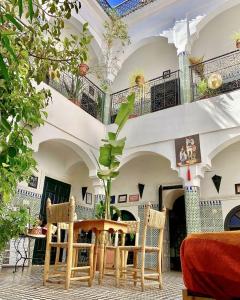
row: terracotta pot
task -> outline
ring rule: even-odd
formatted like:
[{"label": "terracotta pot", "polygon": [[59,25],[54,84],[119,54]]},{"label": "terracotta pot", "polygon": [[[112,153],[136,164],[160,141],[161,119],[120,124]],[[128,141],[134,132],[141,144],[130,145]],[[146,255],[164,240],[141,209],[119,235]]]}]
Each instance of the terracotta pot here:
[{"label": "terracotta pot", "polygon": [[[105,266],[108,268],[113,268],[114,266],[114,250],[108,249],[106,251],[106,262]],[[98,248],[97,259],[97,264],[96,269],[98,272],[99,268],[99,250]]]},{"label": "terracotta pot", "polygon": [[70,101],[75,104],[79,106],[80,106],[80,100],[78,99],[69,98]]},{"label": "terracotta pot", "polygon": [[129,119],[134,118],[139,116],[136,114],[131,114],[130,116],[129,114]]},{"label": "terracotta pot", "polygon": [[240,39],[236,40],[236,48],[239,49],[240,49]]},{"label": "terracotta pot", "polygon": [[38,226],[36,227],[34,227],[28,230],[28,233],[34,235],[38,235],[42,234],[42,227]]},{"label": "terracotta pot", "polygon": [[83,63],[82,62],[79,66],[79,72],[80,76],[85,76],[87,73],[89,69],[89,66],[87,64]]},{"label": "terracotta pot", "polygon": [[140,87],[144,85],[145,81],[144,76],[142,75],[137,75],[135,79],[135,83],[138,84],[136,85]]}]

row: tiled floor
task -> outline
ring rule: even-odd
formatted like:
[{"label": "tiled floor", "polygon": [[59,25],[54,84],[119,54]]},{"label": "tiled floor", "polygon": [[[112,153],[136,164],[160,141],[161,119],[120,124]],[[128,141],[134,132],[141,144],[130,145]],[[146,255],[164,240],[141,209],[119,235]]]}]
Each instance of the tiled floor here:
[{"label": "tiled floor", "polygon": [[72,285],[69,291],[65,291],[62,286],[57,284],[48,286],[46,287],[42,286],[42,267],[32,267],[32,270],[27,270],[22,273],[20,268],[16,274],[13,274],[11,269],[6,270],[6,269],[0,272],[0,300],[76,300],[94,300],[92,299],[100,300],[104,299],[111,300],[129,300],[145,299],[149,300],[154,299],[160,300],[164,299],[171,300],[181,300],[181,290],[183,286],[181,273],[172,272],[163,274],[164,290],[159,290],[156,285],[151,287],[146,287],[146,291],[142,293],[139,286],[135,288],[130,284],[116,288],[114,287],[112,279],[108,277],[104,278],[103,285],[99,286],[95,281],[93,287],[89,288],[86,283],[79,283]]}]

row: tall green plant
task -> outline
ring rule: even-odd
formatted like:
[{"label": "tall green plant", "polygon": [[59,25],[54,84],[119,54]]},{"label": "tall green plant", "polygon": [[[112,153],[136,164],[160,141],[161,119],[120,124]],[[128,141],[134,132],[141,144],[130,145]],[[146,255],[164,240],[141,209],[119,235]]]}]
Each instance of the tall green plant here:
[{"label": "tall green plant", "polygon": [[30,146],[32,142],[32,136],[31,129],[44,124],[47,115],[44,110],[51,95],[50,90],[38,88],[38,84],[45,80],[49,70],[54,71],[58,70],[58,77],[61,72],[77,74],[79,62],[88,56],[88,48],[91,38],[88,32],[87,24],[83,25],[83,32],[78,36],[71,35],[63,37],[62,32],[65,25],[65,20],[70,19],[73,8],[77,13],[81,5],[80,0],[64,0],[60,1],[46,0],[0,0],[0,7],[0,194],[3,194],[4,201],[9,200],[16,190],[17,183],[27,179],[36,168],[36,162],[33,157],[33,152]]},{"label": "tall green plant", "polygon": [[126,137],[119,139],[119,135],[122,129],[126,123],[130,115],[133,113],[134,109],[135,94],[133,93],[127,97],[126,101],[121,104],[120,108],[115,120],[115,124],[117,125],[115,132],[108,132],[107,138],[102,140],[104,143],[100,148],[100,153],[98,162],[100,168],[97,174],[99,178],[103,181],[105,192],[105,219],[111,219],[110,208],[110,204],[112,184],[112,180],[117,177],[119,173],[118,169],[120,164],[119,157],[123,154],[124,146],[125,148]]}]

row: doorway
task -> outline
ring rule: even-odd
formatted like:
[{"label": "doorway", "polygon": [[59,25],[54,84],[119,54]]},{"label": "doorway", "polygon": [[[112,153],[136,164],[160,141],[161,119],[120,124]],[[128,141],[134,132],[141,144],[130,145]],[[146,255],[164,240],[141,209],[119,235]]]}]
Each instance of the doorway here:
[{"label": "doorway", "polygon": [[[39,216],[40,220],[42,220],[42,224],[45,225],[47,221],[46,220],[46,203],[48,198],[50,198],[53,204],[61,203],[69,201],[71,186],[71,185],[51,178],[49,177],[45,177],[43,192],[41,200],[41,204]],[[36,239],[33,254],[32,264],[35,265],[40,265],[44,264],[45,256],[46,240],[44,239]],[[51,254],[51,263],[54,263],[55,259],[55,254],[54,250],[56,251],[54,248]],[[64,233],[63,231],[63,235],[64,237]]]},{"label": "doorway", "polygon": [[169,222],[170,244],[170,269],[176,271],[181,271],[180,252],[180,247],[183,240],[186,236],[187,235],[186,226],[185,204],[185,200],[183,195],[175,200],[172,210],[169,211]]}]

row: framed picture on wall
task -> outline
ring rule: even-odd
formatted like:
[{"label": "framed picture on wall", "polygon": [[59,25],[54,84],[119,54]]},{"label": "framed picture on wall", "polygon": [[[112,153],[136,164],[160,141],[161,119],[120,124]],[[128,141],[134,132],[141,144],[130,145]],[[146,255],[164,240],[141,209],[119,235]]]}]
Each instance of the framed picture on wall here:
[{"label": "framed picture on wall", "polygon": [[31,175],[28,182],[28,187],[34,188],[37,189],[38,183],[38,177],[33,175]]},{"label": "framed picture on wall", "polygon": [[240,194],[240,183],[236,184],[235,185],[235,194]]},{"label": "framed picture on wall", "polygon": [[136,195],[129,195],[129,202],[132,202],[139,201],[139,194],[134,194]]},{"label": "framed picture on wall", "polygon": [[86,193],[86,204],[92,205],[92,194],[90,193]]},{"label": "framed picture on wall", "polygon": [[118,203],[122,203],[127,202],[127,194],[121,194],[123,195],[119,195],[118,198]]}]

